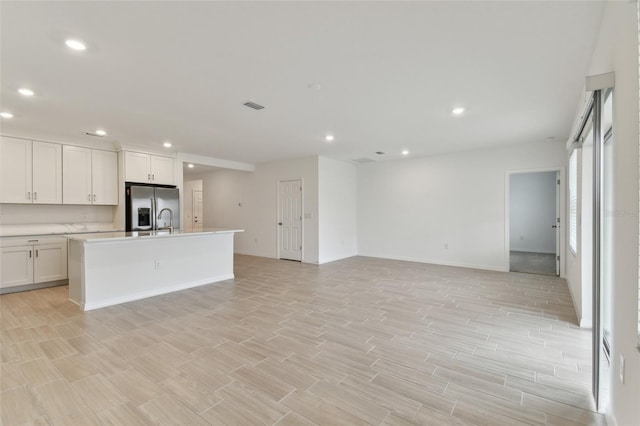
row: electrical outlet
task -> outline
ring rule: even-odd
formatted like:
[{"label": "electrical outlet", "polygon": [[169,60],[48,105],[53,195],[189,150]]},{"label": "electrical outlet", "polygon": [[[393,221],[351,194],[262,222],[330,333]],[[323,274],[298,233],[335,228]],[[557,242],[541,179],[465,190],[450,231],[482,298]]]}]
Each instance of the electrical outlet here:
[{"label": "electrical outlet", "polygon": [[623,355],[621,353],[620,357],[620,361],[619,372],[620,381],[623,385],[625,382],[625,359]]},{"label": "electrical outlet", "polygon": [[155,262],[155,268],[156,270],[160,269],[160,262],[161,261],[157,260]]},{"label": "electrical outlet", "polygon": [[257,244],[258,243],[258,239],[256,238],[254,238],[254,243]]},{"label": "electrical outlet", "polygon": [[447,250],[449,249],[449,247],[448,243],[445,243],[444,245],[444,249]]}]

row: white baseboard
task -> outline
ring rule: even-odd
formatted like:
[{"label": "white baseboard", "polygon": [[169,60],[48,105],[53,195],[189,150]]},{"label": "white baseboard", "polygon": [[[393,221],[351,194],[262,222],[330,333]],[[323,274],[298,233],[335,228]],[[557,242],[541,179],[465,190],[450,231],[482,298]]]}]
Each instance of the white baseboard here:
[{"label": "white baseboard", "polygon": [[189,282],[138,293],[108,299],[96,302],[84,303],[78,303],[72,300],[71,301],[77,304],[85,311],[97,309],[133,301],[161,295],[187,289],[226,280],[234,278],[234,273],[211,277]]},{"label": "white baseboard", "polygon": [[581,320],[580,318],[580,323],[579,325],[581,328],[590,329],[592,328],[592,322],[591,320],[587,320],[583,318]]}]

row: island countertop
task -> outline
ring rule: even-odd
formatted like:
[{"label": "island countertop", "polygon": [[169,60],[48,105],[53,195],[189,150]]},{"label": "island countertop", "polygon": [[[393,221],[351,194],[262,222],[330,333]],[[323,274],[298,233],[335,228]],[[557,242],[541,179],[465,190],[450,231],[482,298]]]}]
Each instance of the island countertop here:
[{"label": "island countertop", "polygon": [[110,242],[128,240],[159,238],[170,238],[200,235],[225,234],[229,233],[244,232],[244,230],[237,229],[217,228],[207,228],[199,231],[176,229],[171,232],[167,230],[147,231],[117,232],[107,232],[71,235],[67,236],[68,240],[73,240],[85,243],[91,243]]}]

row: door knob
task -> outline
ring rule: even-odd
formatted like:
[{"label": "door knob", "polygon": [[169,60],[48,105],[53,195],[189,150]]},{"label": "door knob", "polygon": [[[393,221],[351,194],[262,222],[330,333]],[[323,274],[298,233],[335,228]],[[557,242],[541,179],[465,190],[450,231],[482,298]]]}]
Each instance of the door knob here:
[{"label": "door knob", "polygon": [[555,225],[552,225],[552,228],[556,228],[559,226]]},{"label": "door knob", "polygon": [[281,226],[282,226],[282,222],[278,222],[278,225]]}]

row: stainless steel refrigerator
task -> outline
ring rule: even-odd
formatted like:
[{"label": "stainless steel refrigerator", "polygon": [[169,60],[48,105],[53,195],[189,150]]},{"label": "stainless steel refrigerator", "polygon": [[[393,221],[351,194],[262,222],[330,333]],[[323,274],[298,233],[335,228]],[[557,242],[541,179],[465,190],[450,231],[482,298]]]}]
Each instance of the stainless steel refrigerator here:
[{"label": "stainless steel refrigerator", "polygon": [[172,225],[174,229],[180,228],[180,214],[179,191],[176,187],[163,186],[126,184],[126,231],[147,231],[163,229],[168,229]]}]

